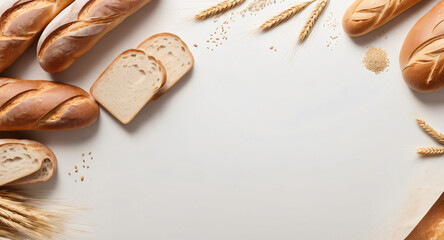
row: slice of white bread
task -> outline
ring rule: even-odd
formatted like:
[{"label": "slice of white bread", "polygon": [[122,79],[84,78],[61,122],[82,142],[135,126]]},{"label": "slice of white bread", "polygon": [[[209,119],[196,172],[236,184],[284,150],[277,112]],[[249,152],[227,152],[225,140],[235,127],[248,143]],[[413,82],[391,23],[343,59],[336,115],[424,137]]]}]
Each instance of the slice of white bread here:
[{"label": "slice of white bread", "polygon": [[92,96],[105,108],[120,121],[124,124],[128,124],[137,114],[152,98],[161,88],[165,84],[166,78],[166,73],[162,64],[153,57],[140,50],[130,49],[120,54],[97,79],[90,90]]},{"label": "slice of white bread", "polygon": [[56,170],[57,162],[55,155],[51,150],[42,144],[34,141],[28,140],[2,139],[0,141],[0,187],[6,184],[11,185],[28,184],[32,183],[43,182],[51,178],[55,171]]},{"label": "slice of white bread", "polygon": [[159,33],[147,39],[139,45],[137,49],[142,50],[148,55],[153,56],[161,62],[165,68],[167,75],[167,79],[165,84],[153,99],[156,99],[166,92],[182,78],[194,65],[194,59],[187,45],[176,35],[169,33]]}]

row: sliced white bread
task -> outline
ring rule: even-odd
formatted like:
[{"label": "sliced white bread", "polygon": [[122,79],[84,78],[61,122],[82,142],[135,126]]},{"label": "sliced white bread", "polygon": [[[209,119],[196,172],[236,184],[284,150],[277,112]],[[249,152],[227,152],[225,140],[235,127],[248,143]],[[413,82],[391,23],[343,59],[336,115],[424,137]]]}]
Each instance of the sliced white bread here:
[{"label": "sliced white bread", "polygon": [[176,35],[169,33],[159,33],[147,39],[136,48],[142,50],[148,55],[154,57],[160,61],[165,68],[167,75],[167,79],[165,84],[156,95],[153,99],[156,99],[166,92],[182,78],[194,65],[194,59],[187,45]]},{"label": "sliced white bread", "polygon": [[128,124],[137,114],[152,98],[161,88],[165,84],[166,78],[165,70],[161,63],[153,57],[140,50],[130,49],[120,54],[97,79],[90,90],[92,96],[105,108],[120,121],[124,124]]},{"label": "sliced white bread", "polygon": [[2,139],[0,142],[0,187],[6,184],[11,185],[15,185],[32,183],[43,182],[49,179],[55,172],[57,164],[56,158],[53,152],[48,148],[42,144],[34,141],[28,140]]}]

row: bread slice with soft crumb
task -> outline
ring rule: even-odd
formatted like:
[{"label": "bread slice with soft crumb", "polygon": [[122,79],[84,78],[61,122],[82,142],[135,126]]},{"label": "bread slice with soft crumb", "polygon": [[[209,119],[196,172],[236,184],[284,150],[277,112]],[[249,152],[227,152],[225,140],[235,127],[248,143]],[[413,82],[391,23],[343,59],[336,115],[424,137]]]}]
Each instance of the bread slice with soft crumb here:
[{"label": "bread slice with soft crumb", "polygon": [[97,79],[90,90],[91,94],[98,102],[121,122],[128,125],[137,114],[152,98],[162,87],[165,83],[166,79],[166,73],[164,68],[160,62],[155,58],[140,50],[130,49],[120,54]]},{"label": "bread slice with soft crumb", "polygon": [[154,98],[156,99],[166,92],[178,82],[187,72],[191,70],[194,65],[194,59],[187,45],[176,35],[169,33],[159,33],[147,39],[136,48],[142,50],[148,55],[153,56],[161,62],[165,68],[167,75],[166,83]]},{"label": "bread slice with soft crumb", "polygon": [[56,170],[57,162],[55,155],[51,150],[42,144],[34,141],[28,140],[2,139],[0,142],[0,186],[7,185],[15,185],[35,183],[46,181],[52,177]]}]

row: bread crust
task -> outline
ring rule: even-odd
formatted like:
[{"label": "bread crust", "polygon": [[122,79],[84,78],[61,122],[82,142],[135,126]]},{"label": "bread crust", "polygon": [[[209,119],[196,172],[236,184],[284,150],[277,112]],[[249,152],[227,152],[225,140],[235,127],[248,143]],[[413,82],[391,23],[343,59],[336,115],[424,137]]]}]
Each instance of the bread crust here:
[{"label": "bread crust", "polygon": [[[165,68],[161,62],[155,58],[151,56],[148,56],[144,51],[136,49],[128,49],[117,56],[112,62],[102,73],[96,80],[93,84],[90,89],[90,92],[93,97],[97,99],[94,95],[94,91],[96,86],[98,82],[102,77],[109,69],[119,58],[119,57],[123,55],[131,52],[135,52],[142,53],[147,56],[148,59],[152,59],[153,60],[158,64],[161,71],[162,77],[162,81],[161,85],[158,90],[158,91],[163,87],[166,82],[167,77]],[[105,105],[101,104],[101,106],[107,110],[110,113],[117,119],[126,125],[132,121],[138,113],[142,110],[144,106],[154,98],[155,94],[150,98],[148,99],[146,103],[142,106],[132,118],[127,121],[123,121],[105,106]]]},{"label": "bread crust", "polygon": [[99,115],[99,108],[96,102],[91,98],[87,92],[77,87],[65,84],[39,80],[26,80],[7,78],[0,78],[0,131],[33,130],[62,130],[82,128],[90,125],[96,121]]},{"label": "bread crust", "polygon": [[344,15],[342,22],[344,31],[350,36],[354,37],[361,36],[378,28],[397,16],[422,0],[356,0],[347,10]]},{"label": "bread crust", "polygon": [[[52,172],[49,174],[47,178],[35,181],[20,182],[14,183],[15,181],[19,181],[21,177],[22,178],[27,176],[21,176],[17,177],[17,179],[10,182],[6,185],[12,186],[15,185],[30,184],[44,182],[48,180],[53,176],[56,171],[57,167],[57,159],[53,151],[43,144],[39,142],[31,140],[8,139],[7,139],[0,139],[0,146],[2,146],[12,144],[18,144],[31,148],[35,151],[41,153],[46,158],[50,159],[51,162],[53,166]],[[40,171],[39,170],[39,168],[38,170],[33,173]],[[29,174],[30,175],[34,173]],[[43,165],[43,160],[42,163]]]},{"label": "bread crust", "polygon": [[23,54],[26,50],[34,41],[38,35],[45,27],[61,10],[74,1],[75,0],[57,0],[53,1],[45,0],[1,0],[0,7],[0,72],[2,72],[10,66],[17,58]]},{"label": "bread crust", "polygon": [[444,10],[444,1],[440,1],[426,14],[415,24],[408,34],[402,46],[399,59],[403,77],[410,88],[420,92],[429,92],[437,90],[444,87],[444,15],[441,14]]},{"label": "bread crust", "polygon": [[406,240],[411,240],[442,239],[444,236],[444,228],[443,224],[444,220],[444,192],[421,221],[407,237]]},{"label": "bread crust", "polygon": [[167,88],[162,87],[159,91],[153,98],[153,100],[156,100],[165,93],[169,90],[186,74],[194,67],[194,57],[186,43],[178,36],[174,34],[166,32],[162,32],[164,33],[159,33],[152,36],[142,42],[137,48],[137,49],[142,50],[142,46],[151,40],[158,37],[167,36],[173,37],[179,40],[183,45],[185,49],[189,54],[191,57],[191,62],[190,66],[185,73],[181,75],[177,81],[176,81],[171,85]]},{"label": "bread crust", "polygon": [[92,48],[106,33],[110,31],[128,17],[151,0],[77,0],[61,12],[48,26],[44,31],[39,40],[37,52],[38,59],[41,66],[44,70],[50,73],[54,73],[63,71],[75,62],[80,57]]}]

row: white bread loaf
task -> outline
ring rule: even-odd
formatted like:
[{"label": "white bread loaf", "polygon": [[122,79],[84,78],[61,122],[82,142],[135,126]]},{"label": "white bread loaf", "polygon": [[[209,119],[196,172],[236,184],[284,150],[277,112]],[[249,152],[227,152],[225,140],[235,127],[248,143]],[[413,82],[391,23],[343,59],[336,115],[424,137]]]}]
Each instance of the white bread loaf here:
[{"label": "white bread loaf", "polygon": [[28,140],[0,139],[0,186],[6,185],[16,185],[43,182],[49,180],[55,172],[57,167],[57,160],[53,152],[48,148],[39,142]]},{"label": "white bread loaf", "polygon": [[136,48],[143,51],[148,55],[152,56],[159,60],[165,68],[167,76],[167,79],[165,84],[159,91],[153,99],[156,99],[166,92],[182,78],[187,72],[191,70],[194,65],[194,59],[187,45],[176,35],[169,33],[159,33],[147,39]]},{"label": "white bread loaf", "polygon": [[92,86],[90,92],[93,97],[105,108],[120,121],[124,124],[128,124],[137,114],[152,98],[161,88],[165,84],[166,78],[166,74],[163,65],[153,57],[146,55],[143,51],[132,49],[121,53],[99,77]]},{"label": "white bread loaf", "polygon": [[77,0],[66,8],[46,27],[39,40],[37,52],[39,63],[44,70],[51,73],[59,72],[64,70],[74,63],[75,60],[84,54],[90,49],[107,33],[129,16],[151,0]]},{"label": "white bread loaf", "polygon": [[378,28],[394,18],[408,9],[422,0],[356,0],[347,10],[343,18],[343,22],[342,22],[344,31],[350,36],[355,37],[363,35]]},{"label": "white bread loaf", "polygon": [[45,27],[61,10],[74,1],[75,0],[0,0],[0,72],[2,72],[10,66],[17,58],[23,54],[26,50],[34,41],[38,35]]}]

